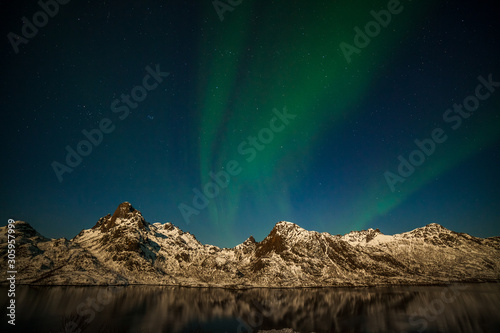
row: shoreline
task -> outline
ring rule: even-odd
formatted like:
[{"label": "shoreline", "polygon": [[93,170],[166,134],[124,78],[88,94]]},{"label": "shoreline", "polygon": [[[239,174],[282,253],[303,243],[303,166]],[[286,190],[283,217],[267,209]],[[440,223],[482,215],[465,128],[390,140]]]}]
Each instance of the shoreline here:
[{"label": "shoreline", "polygon": [[[258,289],[332,289],[336,288],[339,289],[343,288],[348,289],[352,289],[357,288],[361,289],[376,288],[399,287],[430,287],[449,286],[455,284],[475,284],[500,283],[500,278],[499,280],[469,281],[455,281],[432,283],[398,283],[392,284],[388,283],[384,284],[360,285],[336,285],[314,286],[244,286],[238,287],[214,285],[205,285],[207,286],[193,285],[165,284],[132,283],[128,284],[32,284],[20,283],[15,286],[44,287],[134,287],[138,286],[157,287],[171,287],[186,288],[209,289],[243,290]],[[8,284],[1,282],[0,287],[8,287]]]}]

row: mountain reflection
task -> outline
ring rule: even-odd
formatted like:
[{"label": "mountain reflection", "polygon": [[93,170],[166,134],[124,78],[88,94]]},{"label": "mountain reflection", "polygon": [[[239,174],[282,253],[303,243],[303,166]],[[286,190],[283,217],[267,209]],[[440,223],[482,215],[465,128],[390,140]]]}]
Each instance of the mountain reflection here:
[{"label": "mountain reflection", "polygon": [[467,284],[466,285],[418,287],[336,288],[299,289],[263,289],[233,290],[209,288],[154,287],[150,286],[108,287],[36,287],[18,286],[16,327],[20,329],[53,332],[96,332],[100,331],[111,332],[255,332],[262,330],[289,328],[300,332],[500,332],[498,313],[500,306],[500,284]]}]

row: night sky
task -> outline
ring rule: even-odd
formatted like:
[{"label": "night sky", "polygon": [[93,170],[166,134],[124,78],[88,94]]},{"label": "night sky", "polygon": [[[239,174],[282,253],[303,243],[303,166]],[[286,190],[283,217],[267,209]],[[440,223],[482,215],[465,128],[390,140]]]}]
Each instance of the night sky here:
[{"label": "night sky", "polygon": [[260,242],[278,221],[289,220],[307,229],[336,234],[373,227],[387,234],[403,232],[434,222],[453,230],[481,237],[500,235],[500,21],[497,1],[288,1],[169,1],[165,0],[103,1],[60,0],[57,11],[53,1],[47,0],[49,15],[39,13],[43,8],[34,0],[1,2],[1,26],[3,35],[0,97],[2,121],[1,219],[6,225],[8,217],[27,221],[46,237],[73,237],[127,200],[150,222],[170,222],[194,234],[201,242],[231,248],[252,235]]}]

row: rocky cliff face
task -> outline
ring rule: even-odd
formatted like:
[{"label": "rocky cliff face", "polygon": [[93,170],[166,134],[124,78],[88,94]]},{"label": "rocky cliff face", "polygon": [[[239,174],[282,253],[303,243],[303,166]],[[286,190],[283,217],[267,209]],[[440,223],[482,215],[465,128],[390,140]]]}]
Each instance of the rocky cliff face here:
[{"label": "rocky cliff face", "polygon": [[[84,230],[71,240],[44,238],[26,222],[16,221],[16,262],[18,283],[50,285],[63,284],[151,284],[202,286],[215,286],[239,288],[253,287],[356,286],[387,284],[425,284],[446,283],[452,281],[489,281],[498,280],[500,276],[500,237],[483,239],[449,230],[437,224],[432,224],[404,233],[390,236],[373,229],[351,232],[343,236],[306,230],[290,222],[278,222],[264,240],[258,242],[251,236],[243,243],[231,249],[223,249],[210,245],[203,245],[191,234],[182,230],[170,223],[148,223],[130,203],[126,202],[119,205],[115,212],[102,218],[90,229]],[[0,256],[5,263],[7,256],[7,227],[1,227],[0,232]]]}]

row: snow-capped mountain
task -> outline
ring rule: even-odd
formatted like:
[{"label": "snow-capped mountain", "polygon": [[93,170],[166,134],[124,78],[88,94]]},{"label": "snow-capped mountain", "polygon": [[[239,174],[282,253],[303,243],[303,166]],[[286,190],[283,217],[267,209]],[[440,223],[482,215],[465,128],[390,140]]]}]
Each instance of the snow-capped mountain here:
[{"label": "snow-capped mountain", "polygon": [[[384,284],[431,284],[455,281],[495,281],[500,279],[500,236],[483,239],[449,230],[437,224],[431,224],[402,234],[384,235],[377,229],[353,231],[343,236],[306,230],[293,223],[281,221],[276,224],[266,238],[258,242],[251,236],[244,242],[231,249],[222,249],[215,246],[202,244],[191,234],[182,230],[170,223],[148,223],[129,202],[121,203],[114,213],[101,218],[91,229],[83,230],[71,240],[44,238],[26,222],[16,221],[16,263],[18,283],[47,285],[62,284],[74,285],[83,284],[152,284],[198,286],[216,286],[243,288],[255,286],[276,287],[331,286],[360,286]],[[5,263],[7,258],[7,227],[0,227],[0,255]]]}]

